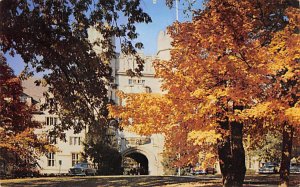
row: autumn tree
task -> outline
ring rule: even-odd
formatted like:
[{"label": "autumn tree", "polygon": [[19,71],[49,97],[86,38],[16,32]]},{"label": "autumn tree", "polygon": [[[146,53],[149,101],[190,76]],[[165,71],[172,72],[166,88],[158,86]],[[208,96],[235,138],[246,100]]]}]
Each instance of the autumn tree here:
[{"label": "autumn tree", "polygon": [[[59,0],[55,1],[37,0],[1,0],[0,5],[0,47],[2,52],[12,55],[19,54],[27,66],[24,71],[23,75],[30,75],[35,72],[45,74],[43,78],[43,84],[49,85],[46,108],[51,112],[55,113],[60,117],[61,123],[54,128],[59,132],[73,127],[75,132],[79,132],[84,126],[90,123],[96,123],[104,117],[101,114],[101,108],[105,107],[104,99],[107,93],[106,86],[109,86],[112,80],[111,73],[111,69],[109,65],[110,60],[115,57],[115,47],[111,40],[114,37],[120,37],[122,53],[134,55],[139,65],[137,69],[131,71],[131,75],[142,70],[142,60],[136,53],[136,48],[143,48],[142,44],[137,41],[134,45],[131,41],[137,38],[135,23],[143,22],[147,23],[151,21],[150,17],[141,9],[139,0],[133,1],[113,0],[103,1],[81,0],[77,1],[71,0]],[[102,38],[90,44],[88,38],[88,31],[93,26]],[[95,46],[100,47],[101,51],[95,52]],[[41,84],[40,80],[36,84]]]},{"label": "autumn tree", "polygon": [[[300,24],[299,10],[290,10],[288,20],[289,18],[290,25],[277,35],[274,42],[270,52],[274,54],[269,66],[273,68],[273,79],[271,99],[277,103],[276,108],[279,112],[276,120],[279,121],[282,128],[282,151],[280,172],[281,182],[281,186],[287,186],[289,181],[289,173],[292,147],[294,134],[295,135],[299,133],[300,117],[300,107],[299,103],[300,93],[299,87],[300,79],[300,64],[299,66],[300,54],[299,44],[300,39],[299,32]],[[276,63],[279,66],[275,67],[272,62]]]},{"label": "autumn tree", "polygon": [[[297,62],[297,52],[299,48],[296,16],[299,9],[296,1],[230,1],[211,0],[206,3],[204,9],[198,11],[192,22],[182,23],[176,23],[168,29],[173,40],[170,61],[156,61],[156,69],[157,77],[161,78],[163,82],[162,89],[167,93],[163,95],[130,95],[119,94],[126,99],[126,107],[111,107],[112,114],[121,118],[123,124],[129,126],[139,133],[152,133],[158,131],[170,138],[173,127],[181,128],[188,133],[176,133],[177,138],[172,140],[178,142],[185,138],[195,145],[206,150],[207,159],[215,158],[217,154],[220,164],[224,186],[242,186],[246,170],[245,163],[245,154],[243,144],[243,133],[251,127],[261,128],[251,119],[266,119],[263,114],[265,109],[274,109],[272,115],[270,126],[276,126],[276,117],[289,113],[290,118],[298,124],[298,118],[295,114],[298,109],[297,82],[298,67]],[[278,93],[281,89],[287,95],[286,102],[293,101],[293,105],[288,105],[282,112],[278,110],[283,104],[277,104],[282,96]],[[287,84],[279,80],[281,76],[285,77],[290,76],[293,81]],[[177,144],[179,150],[188,148]],[[292,35],[291,40],[286,41],[287,37],[280,37]],[[280,71],[283,66],[287,68],[285,72]],[[273,71],[269,71],[271,67],[277,67]],[[272,105],[265,106],[268,100]],[[289,115],[284,115],[286,120]],[[284,46],[290,46],[289,50]]]},{"label": "autumn tree", "polygon": [[48,151],[55,151],[54,147],[50,145],[46,138],[43,134],[38,135],[34,133],[35,129],[41,127],[41,124],[32,120],[32,112],[34,111],[34,107],[28,106],[26,102],[21,101],[22,91],[23,91],[20,79],[15,76],[12,70],[8,65],[4,56],[0,53],[0,125],[0,155],[1,162],[4,162],[8,166],[13,167],[13,171],[17,170],[20,167],[30,168],[32,164],[36,163],[37,158]]},{"label": "autumn tree", "polygon": [[289,7],[285,12],[286,17],[285,18],[288,23],[285,28],[275,33],[269,45],[261,48],[260,54],[265,56],[268,60],[266,62],[267,75],[269,79],[268,83],[265,87],[263,95],[265,96],[259,101],[257,105],[248,110],[245,111],[246,115],[253,119],[254,118],[265,119],[269,125],[274,125],[270,128],[276,128],[281,130],[282,134],[282,151],[280,172],[281,184],[283,186],[287,186],[289,179],[289,172],[293,141],[296,137],[295,136],[299,131],[300,117],[299,96],[299,81],[300,69],[299,62],[300,52],[299,47],[300,43],[299,28],[300,24],[299,9]]}]

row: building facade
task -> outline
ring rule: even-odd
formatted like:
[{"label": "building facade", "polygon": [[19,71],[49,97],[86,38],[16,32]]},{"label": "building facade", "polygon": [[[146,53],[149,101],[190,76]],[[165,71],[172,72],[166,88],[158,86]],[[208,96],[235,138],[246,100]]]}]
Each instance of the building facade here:
[{"label": "building facade", "polygon": [[[108,97],[117,104],[122,104],[122,102],[116,95],[116,91],[120,90],[126,93],[161,93],[160,86],[161,85],[160,80],[154,77],[155,73],[153,65],[153,61],[158,58],[165,59],[169,59],[169,45],[163,46],[158,45],[158,56],[147,56],[140,54],[141,57],[145,60],[144,69],[142,73],[143,77],[131,77],[126,74],[126,70],[133,69],[137,66],[133,57],[120,54],[110,62],[112,69],[112,75],[114,78],[114,89],[108,88]],[[120,131],[116,133],[119,149],[123,159],[123,165],[125,168],[126,160],[131,159],[135,160],[139,167],[144,169],[143,173],[134,173],[136,174],[163,175],[162,156],[164,145],[164,137],[159,134],[155,134],[146,137],[135,134],[131,132],[124,131]],[[38,162],[42,174],[67,174],[69,169],[77,163],[80,162],[80,156],[83,151],[83,143],[85,136],[85,130],[75,135],[72,129],[65,132],[66,136],[65,142],[55,137],[48,137],[49,141],[55,145],[59,150],[58,152],[42,155]],[[24,99],[29,104],[34,104],[37,109],[33,116],[34,120],[41,122],[43,125],[43,129],[37,129],[35,133],[43,133],[48,131],[52,128],[54,124],[59,123],[59,119],[56,115],[50,114],[46,111],[39,110],[39,106],[46,102],[42,95],[48,88],[36,86],[34,82],[37,78],[32,78],[22,82],[24,89]],[[95,30],[91,29],[89,32],[89,38],[91,42],[101,38]],[[158,36],[158,43],[162,41],[170,43],[169,36],[162,32]],[[100,52],[102,49],[98,45],[94,50]],[[115,42],[113,38],[111,42]]]},{"label": "building facade", "polygon": [[[172,39],[165,31],[161,31],[158,36],[157,45],[157,54],[153,56],[147,56],[141,53],[140,56],[145,60],[144,69],[141,77],[131,77],[126,74],[127,70],[136,68],[137,66],[133,57],[120,54],[118,54],[116,59],[111,60],[110,64],[112,69],[112,75],[114,78],[113,87],[108,88],[108,97],[118,105],[122,105],[123,101],[116,96],[116,91],[122,91],[126,93],[162,93],[160,87],[162,82],[157,78],[155,78],[155,71],[152,62],[158,59],[163,60],[170,60],[170,55],[171,43]],[[123,160],[122,165],[124,168],[124,174],[136,174],[159,175],[163,175],[164,171],[162,163],[163,159],[162,155],[164,147],[164,137],[160,134],[154,134],[150,136],[141,136],[132,132],[124,131],[117,131],[116,136],[118,144],[118,148]],[[49,140],[58,147],[59,151],[55,153],[49,153],[41,157],[38,163],[41,169],[41,174],[67,174],[70,168],[80,161],[80,156],[83,151],[83,142],[85,138],[86,130],[74,135],[73,129],[66,131],[66,141],[60,140],[54,137],[49,137]],[[43,93],[47,89],[43,87],[37,87],[34,82],[35,78],[23,81],[24,94],[22,99],[31,105],[36,105],[38,110],[40,105],[44,103]],[[40,133],[46,132],[51,129],[54,124],[59,123],[59,119],[56,115],[50,114],[46,111],[37,110],[34,114],[34,120],[38,121],[44,124],[42,129],[39,129],[35,132]],[[256,158],[246,156],[246,165],[249,170],[257,171],[261,164]],[[95,30],[91,29],[89,32],[91,42],[102,38]],[[143,170],[133,173],[126,167],[133,163],[130,167],[142,168]],[[101,47],[97,46],[94,51],[101,52]],[[219,166],[216,170],[220,171]],[[133,160],[136,162],[131,162]]]},{"label": "building facade", "polygon": [[[147,172],[144,174],[155,175],[163,175],[162,156],[164,145],[164,137],[159,134],[154,134],[148,137],[143,137],[131,132],[123,131],[119,133],[120,151],[124,160],[128,157],[138,161]],[[111,91],[111,99],[115,101],[116,104],[122,105],[122,101],[116,96],[115,91],[118,90],[122,91],[125,93],[161,93],[160,86],[161,85],[160,80],[154,77],[155,75],[154,67],[152,62],[156,59],[156,57],[150,56],[145,56],[142,54],[139,55],[145,60],[144,69],[142,73],[143,77],[131,77],[126,74],[127,69],[133,69],[136,67],[136,63],[132,57],[121,55],[116,59],[113,74],[114,72],[115,82],[118,89]]]},{"label": "building facade", "polygon": [[[38,166],[39,164],[41,174],[66,174],[70,168],[80,161],[80,154],[83,149],[82,143],[85,137],[85,130],[75,135],[72,129],[65,132],[66,136],[66,140],[61,140],[53,136],[47,136],[49,142],[54,145],[58,148],[58,152],[53,153],[49,153],[40,157],[38,161]],[[40,105],[44,104],[45,100],[42,94],[47,91],[47,88],[41,87],[36,86],[34,82],[38,79],[36,78],[31,78],[22,82],[24,94],[23,95],[23,100],[27,102],[27,104],[31,105],[35,105],[36,110],[33,115],[33,120],[40,122],[44,127],[40,129],[36,129],[35,133],[40,134],[46,133],[52,129],[54,125],[59,123],[59,119],[58,116],[49,113],[48,111],[40,110]]]}]

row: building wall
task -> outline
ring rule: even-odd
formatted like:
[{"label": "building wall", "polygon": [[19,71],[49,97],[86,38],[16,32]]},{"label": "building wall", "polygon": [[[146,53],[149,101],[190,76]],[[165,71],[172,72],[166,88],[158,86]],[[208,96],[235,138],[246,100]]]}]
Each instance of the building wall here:
[{"label": "building wall", "polygon": [[157,54],[156,54],[159,59],[164,60],[168,60],[171,58],[170,51],[172,47],[171,44],[172,40],[173,41],[169,34],[167,34],[167,31],[160,31],[157,40]]},{"label": "building wall", "polygon": [[[116,69],[115,79],[117,86],[118,84],[118,89],[127,93],[140,93],[145,92],[147,91],[143,88],[150,87],[151,89],[151,93],[161,93],[161,89],[160,88],[161,84],[159,79],[155,78],[155,71],[153,65],[153,61],[157,59],[156,58],[152,56],[145,56],[142,54],[139,55],[144,59],[145,59],[144,69],[145,70],[140,73],[142,73],[142,77],[131,77],[127,75],[126,76],[126,71],[130,69],[133,69],[137,67],[137,65],[135,62],[133,57],[123,56],[125,55],[120,55],[119,59],[116,62]],[[144,82],[137,82],[140,80],[144,80]],[[133,80],[130,84],[129,80]]]},{"label": "building wall", "polygon": [[[138,135],[130,132],[124,131],[120,133],[120,151],[123,157],[124,157],[129,154],[135,152],[140,153],[146,156],[148,160],[149,170],[149,175],[163,175],[163,167],[161,161],[162,163],[162,154],[164,143],[164,137],[160,134],[154,134],[148,137]],[[148,140],[146,141],[142,141],[146,139]]]},{"label": "building wall", "polygon": [[[51,141],[57,141],[53,143],[58,149],[58,152],[55,153],[50,165],[48,164],[49,160],[46,155],[42,155],[39,160],[38,163],[41,168],[41,173],[44,174],[67,174],[69,169],[73,166],[72,163],[72,153],[80,154],[83,150],[83,146],[82,142],[83,142],[85,137],[85,133],[84,129],[81,133],[75,135],[73,130],[67,130],[69,131],[65,131],[66,136],[66,140],[64,141],[54,137],[51,137]],[[44,112],[42,113],[33,115],[33,119],[40,122],[44,124],[42,129],[37,129],[35,133],[40,134],[46,133],[54,127],[50,125],[47,125],[47,118],[53,118],[51,119],[57,118],[58,120],[57,116],[49,114],[50,113]],[[50,136],[49,139],[50,141]]]},{"label": "building wall", "polygon": [[[160,81],[154,77],[154,70],[152,62],[155,58],[150,56],[145,57],[146,61],[145,66],[145,71],[141,72],[145,75],[139,78],[126,76],[126,70],[132,66],[135,67],[134,59],[120,55],[120,58],[113,60],[114,64],[113,64],[115,75],[115,84],[117,85],[117,89],[109,89],[109,94],[114,101],[118,104],[118,99],[115,94],[116,90],[120,90],[126,93],[143,93],[147,92],[156,93],[160,93]],[[66,141],[64,141],[57,139],[55,144],[59,150],[59,151],[55,153],[49,166],[50,159],[45,155],[42,155],[39,160],[38,163],[41,168],[41,174],[67,174],[69,169],[72,167],[72,153],[80,154],[83,150],[82,142],[78,145],[78,138],[76,145],[70,143],[70,137],[80,137],[80,141],[84,141],[85,135],[84,131],[78,134],[74,134],[73,130],[65,131],[66,135]],[[142,138],[141,136],[127,131],[117,132],[117,136],[118,140],[120,153],[130,149],[134,148],[146,156],[149,162],[149,175],[163,175],[163,170],[161,160],[162,160],[161,156],[163,149],[163,144],[164,140],[162,135],[157,134],[150,136],[151,142],[142,145],[138,144],[132,145],[127,140],[134,138]],[[58,116],[50,114],[46,111],[40,111],[33,115],[33,120],[39,121],[43,124],[43,128],[35,130],[37,134],[41,134],[46,133],[54,127],[50,124],[54,122],[55,117],[58,124],[59,122]],[[42,87],[37,87],[32,83],[37,79],[29,79],[23,83],[27,101],[34,99],[29,97],[33,94],[37,109],[45,100],[42,95],[41,91]],[[52,122],[49,121],[52,117]]]},{"label": "building wall", "polygon": [[[110,65],[113,71],[112,72],[114,79],[115,88],[108,87],[108,96],[118,104],[122,104],[116,95],[116,91],[120,90],[126,93],[162,93],[160,87],[162,82],[157,78],[155,78],[155,71],[152,62],[158,58],[165,59],[169,59],[170,37],[164,32],[160,32],[158,39],[158,56],[147,56],[140,54],[141,57],[145,60],[144,69],[142,73],[143,77],[131,77],[126,74],[126,70],[136,68],[137,66],[133,57],[120,54],[118,54],[116,59],[111,60]],[[119,145],[119,149],[122,154],[129,150],[133,151],[137,151],[145,155],[149,162],[149,175],[163,175],[162,156],[164,145],[164,137],[158,133],[150,136],[151,141],[146,144],[142,144],[130,145],[127,140],[134,138],[142,138],[141,136],[127,131],[117,132]],[[45,155],[41,156],[38,162],[41,168],[41,173],[50,174],[63,174],[68,173],[68,169],[72,167],[72,153],[76,153],[80,154],[83,150],[82,142],[81,145],[77,145],[70,144],[70,137],[80,137],[83,142],[85,135],[84,131],[78,134],[74,134],[72,130],[66,131],[66,141],[59,140],[57,139],[56,145],[60,151],[56,152],[49,167],[49,158]],[[23,82],[24,90],[26,95],[35,101],[37,107],[44,102],[43,96],[43,92],[47,91],[47,88],[35,86],[34,82],[37,78],[33,78]],[[41,129],[37,129],[36,132],[40,134],[46,132],[52,128],[52,126],[47,124],[47,117],[58,117],[50,114],[46,111],[41,111],[36,114],[35,113],[33,119],[43,123],[44,127]],[[95,29],[91,28],[89,31],[89,39],[92,43],[98,40],[102,40],[101,36]],[[104,49],[100,46],[95,45],[94,48],[99,55]],[[114,37],[111,41],[114,43]]]},{"label": "building wall", "polygon": [[[126,74],[127,69],[133,69],[138,66],[135,62],[133,57],[128,56],[120,55],[116,62],[115,81],[117,85],[117,89],[126,93],[161,93],[161,88],[160,90],[161,83],[159,79],[155,77],[155,71],[153,66],[153,62],[157,58],[154,56],[145,56],[142,54],[139,55],[145,60],[144,69],[141,77],[131,77]],[[135,151],[139,153],[143,154],[147,157],[149,166],[149,175],[163,175],[162,156],[164,145],[164,137],[159,134],[154,134],[148,137],[151,141],[144,144],[132,144],[127,140],[138,140],[144,138],[146,138],[131,132],[125,131],[119,132],[120,152],[125,156],[128,151]],[[118,104],[122,104],[120,100],[116,96],[112,99]]]}]

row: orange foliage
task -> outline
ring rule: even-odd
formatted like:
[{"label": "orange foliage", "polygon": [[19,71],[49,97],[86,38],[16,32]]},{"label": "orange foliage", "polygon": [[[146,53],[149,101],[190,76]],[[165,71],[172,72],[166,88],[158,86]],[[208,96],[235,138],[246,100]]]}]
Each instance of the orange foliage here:
[{"label": "orange foliage", "polygon": [[[120,97],[126,99],[126,106],[110,106],[112,116],[122,118],[121,123],[142,134],[163,133],[166,137],[168,146],[191,157],[197,154],[188,154],[196,151],[205,150],[209,158],[213,158],[216,152],[216,143],[229,133],[221,128],[219,123],[223,121],[236,122],[241,122],[249,128],[261,129],[270,127],[257,125],[252,120],[266,119],[270,120],[270,126],[274,126],[276,121],[284,121],[288,120],[293,123],[295,127],[299,128],[299,52],[300,46],[299,41],[299,9],[290,6],[288,1],[273,1],[261,0],[257,1],[211,0],[206,4],[206,8],[198,13],[192,22],[176,23],[169,28],[169,33],[174,40],[172,44],[171,57],[169,61],[155,61],[155,66],[157,77],[163,80],[162,89],[167,93],[163,95],[145,94],[121,94]],[[186,165],[190,160],[186,159]]]},{"label": "orange foliage", "polygon": [[16,155],[20,159],[27,162],[29,161],[33,161],[41,154],[49,151],[53,151],[56,149],[52,146],[49,143],[44,135],[37,136],[33,131],[42,125],[32,120],[32,112],[34,108],[29,106],[24,102],[23,103],[20,99],[22,92],[21,80],[13,75],[13,72],[6,63],[5,59],[0,53],[0,121],[1,126],[0,129],[0,143],[1,159],[9,159],[7,160],[9,163],[11,158],[3,158],[4,154],[11,154]]}]

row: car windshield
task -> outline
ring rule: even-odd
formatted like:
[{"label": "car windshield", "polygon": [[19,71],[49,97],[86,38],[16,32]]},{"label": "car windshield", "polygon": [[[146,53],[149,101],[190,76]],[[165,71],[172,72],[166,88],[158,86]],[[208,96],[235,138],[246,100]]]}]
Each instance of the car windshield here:
[{"label": "car windshield", "polygon": [[267,168],[271,168],[275,167],[270,165],[268,166],[264,166]]},{"label": "car windshield", "polygon": [[271,163],[265,163],[265,167],[275,167],[276,165],[277,164]]},{"label": "car windshield", "polygon": [[74,166],[76,168],[87,168],[87,163],[79,163]]},{"label": "car windshield", "polygon": [[300,164],[295,163],[291,163],[290,166],[293,167],[300,167]]}]

